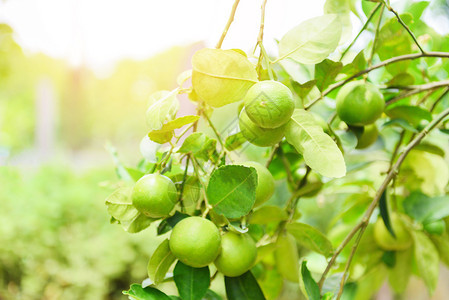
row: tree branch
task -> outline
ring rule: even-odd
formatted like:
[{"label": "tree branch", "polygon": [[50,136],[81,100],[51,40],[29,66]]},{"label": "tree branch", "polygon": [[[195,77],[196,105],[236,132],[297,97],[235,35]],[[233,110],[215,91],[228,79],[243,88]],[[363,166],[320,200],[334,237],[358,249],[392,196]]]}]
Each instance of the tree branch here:
[{"label": "tree branch", "polygon": [[387,101],[386,102],[386,106],[388,106],[404,98],[423,92],[423,91],[432,90],[442,87],[449,86],[449,80],[444,80],[442,81],[434,82],[426,84],[420,85],[413,85],[407,86],[408,91],[397,96]]},{"label": "tree branch", "polygon": [[216,45],[217,50],[218,49],[221,48],[223,42],[232,23],[233,22],[237,7],[240,1],[241,0],[235,0],[235,1],[232,8],[231,13],[229,17],[228,21],[219,40]]},{"label": "tree branch", "polygon": [[396,62],[407,60],[412,60],[425,57],[432,57],[449,58],[449,52],[428,52],[424,53],[416,53],[404,55],[399,56],[391,58],[372,66],[353,75],[343,80],[333,84],[328,87],[319,97],[315,99],[307,105],[306,104],[305,109],[309,109],[311,107],[315,104],[325,96],[334,90],[340,87],[358,77],[377,69]]},{"label": "tree branch", "polygon": [[372,47],[370,57],[368,60],[368,66],[369,68],[372,64],[372,60],[374,56],[376,44],[378,38],[378,34],[379,32],[383,14],[385,6],[384,4],[380,4],[382,7],[380,12],[378,21],[376,27],[375,36],[374,38]]}]

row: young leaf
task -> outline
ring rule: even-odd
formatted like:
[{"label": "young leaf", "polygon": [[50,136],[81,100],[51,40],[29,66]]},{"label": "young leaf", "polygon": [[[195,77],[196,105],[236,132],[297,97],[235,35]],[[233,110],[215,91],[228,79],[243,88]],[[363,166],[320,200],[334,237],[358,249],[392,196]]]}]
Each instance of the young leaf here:
[{"label": "young leaf", "polygon": [[265,297],[258,283],[251,272],[250,270],[242,275],[237,277],[229,277],[225,276],[225,283],[226,293],[229,300],[265,300]]},{"label": "young leaf", "polygon": [[342,68],[342,63],[340,62],[335,62],[331,60],[327,59],[325,59],[325,60],[315,66],[315,71],[316,85],[320,91],[324,91],[334,80],[337,75],[338,75]]},{"label": "young leaf", "polygon": [[151,257],[148,264],[147,269],[149,278],[157,285],[163,281],[168,270],[175,260],[175,256],[171,253],[169,245],[169,240],[167,239],[160,244]]},{"label": "young leaf", "polygon": [[180,297],[184,300],[201,300],[206,293],[208,289],[210,282],[210,272],[208,267],[199,268],[195,268],[188,266],[184,264],[179,260],[175,267],[174,272],[174,278]]},{"label": "young leaf", "polygon": [[346,173],[346,168],[343,156],[339,148],[329,135],[325,133],[315,119],[312,114],[302,109],[295,109],[290,121],[287,124],[285,134],[287,141],[294,146],[297,151],[302,154],[307,165],[320,174],[329,177],[343,177]]},{"label": "young leaf", "polygon": [[311,250],[315,251],[328,257],[332,254],[333,250],[331,242],[321,232],[315,228],[307,224],[301,223],[291,223],[286,226],[288,232],[292,234],[295,238],[298,243],[299,244]]},{"label": "young leaf", "polygon": [[279,44],[279,54],[281,58],[291,58],[296,61],[305,64],[315,64],[322,61],[331,53],[336,49],[340,40],[342,30],[342,26],[337,15],[333,14],[328,14],[310,19],[303,22],[286,33],[282,38]]},{"label": "young leaf", "polygon": [[311,80],[301,84],[295,81],[291,80],[291,84],[296,94],[301,98],[305,98],[310,92],[316,84],[317,80]]},{"label": "young leaf", "polygon": [[209,202],[217,213],[222,214],[228,218],[239,218],[249,213],[255,202],[255,192],[257,185],[257,174],[255,169],[237,165],[226,165],[215,170],[211,175],[206,191]]},{"label": "young leaf", "polygon": [[156,289],[151,287],[147,287],[143,288],[140,284],[133,284],[130,286],[130,290],[121,292],[125,295],[129,296],[131,299],[136,300],[170,300],[171,298],[162,292]]},{"label": "young leaf", "polygon": [[432,295],[435,290],[436,286],[438,282],[439,272],[439,256],[438,252],[436,248],[432,242],[427,236],[427,235],[420,231],[412,231],[412,235],[414,242],[414,255],[416,263],[420,276],[424,281],[428,289],[430,295]]},{"label": "young leaf", "polygon": [[246,139],[241,132],[238,132],[238,133],[228,136],[225,141],[225,146],[227,150],[232,151],[238,148],[242,145],[247,141]]},{"label": "young leaf", "polygon": [[308,297],[311,300],[320,300],[320,292],[318,284],[315,281],[312,277],[307,267],[307,262],[303,260],[301,268],[301,274],[305,287]]},{"label": "young leaf", "polygon": [[216,148],[217,140],[210,137],[203,133],[199,132],[195,132],[190,135],[186,138],[178,152],[183,153],[192,153],[197,157],[206,161],[213,158],[216,152]]},{"label": "young leaf", "polygon": [[213,107],[220,107],[224,105],[242,100],[249,88],[258,81],[258,76],[254,66],[245,56],[238,52],[233,50],[209,49],[208,48],[197,51],[192,58],[193,71],[192,76],[192,85],[198,96],[205,102]]},{"label": "young leaf", "polygon": [[273,222],[277,222],[284,221],[288,219],[288,215],[287,214],[284,210],[277,206],[273,206],[265,205],[253,212],[252,214],[249,222],[252,224],[267,224]]},{"label": "young leaf", "polygon": [[399,294],[403,293],[407,286],[412,272],[412,258],[413,254],[412,247],[404,251],[397,251],[396,253],[395,264],[393,268],[389,269],[389,281],[390,285],[395,292]]},{"label": "young leaf", "polygon": [[396,236],[391,224],[389,214],[387,203],[386,192],[386,190],[384,190],[379,201],[379,207],[381,216],[385,226],[388,230],[392,236],[396,238]]},{"label": "young leaf", "polygon": [[146,112],[146,116],[147,124],[150,130],[156,130],[160,129],[165,122],[172,120],[175,116],[179,108],[179,102],[177,98],[178,89],[171,91],[159,91],[155,93],[150,96],[150,105]]},{"label": "young leaf", "polygon": [[168,122],[168,123],[163,124],[162,128],[158,130],[153,130],[148,133],[148,137],[153,141],[162,144],[167,142],[171,140],[173,136],[173,131],[186,125],[195,122],[199,119],[199,116],[194,115],[190,115],[188,116],[184,116]]}]

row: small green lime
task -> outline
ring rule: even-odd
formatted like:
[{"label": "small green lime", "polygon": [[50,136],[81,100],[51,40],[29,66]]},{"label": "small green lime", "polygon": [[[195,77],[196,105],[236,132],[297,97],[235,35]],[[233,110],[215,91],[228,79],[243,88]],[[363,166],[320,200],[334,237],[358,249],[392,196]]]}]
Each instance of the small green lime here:
[{"label": "small green lime", "polygon": [[258,177],[258,184],[256,190],[256,199],[254,207],[258,206],[264,203],[269,200],[274,193],[275,187],[275,182],[273,177],[269,170],[264,166],[257,162],[250,161],[242,163],[243,166],[253,167],[256,169]]},{"label": "small green lime", "polygon": [[411,235],[402,222],[397,214],[393,213],[390,217],[391,224],[394,232],[396,236],[396,238],[392,236],[384,224],[383,220],[380,218],[377,220],[374,226],[374,236],[375,240],[379,247],[385,250],[392,251],[405,250],[411,246],[412,242]]},{"label": "small green lime", "polygon": [[360,80],[358,81],[351,82],[343,86],[337,94],[336,105],[337,113],[341,120],[345,122],[349,125],[358,126],[364,126],[372,123],[380,117],[384,109],[385,103],[383,96],[374,84]]},{"label": "small green lime", "polygon": [[289,233],[283,233],[279,235],[276,244],[276,248],[274,254],[277,269],[279,273],[284,278],[290,281],[298,283],[299,277],[299,257],[298,250],[295,238]]},{"label": "small green lime", "polygon": [[139,179],[134,186],[132,192],[132,202],[135,208],[145,215],[154,218],[159,218],[168,216],[173,209],[177,200],[177,189],[171,179],[163,175],[155,174],[148,174]]},{"label": "small green lime", "polygon": [[197,268],[207,266],[215,260],[220,251],[221,239],[220,233],[215,224],[208,220],[200,217],[188,217],[176,224],[172,231],[169,242],[171,252],[172,252],[175,257],[185,264]]},{"label": "small green lime", "polygon": [[240,234],[232,232],[227,232],[222,238],[222,249],[214,263],[218,270],[226,276],[231,277],[240,276],[252,267],[257,257],[257,250],[254,240],[247,234]]},{"label": "small green lime", "polygon": [[441,235],[445,232],[446,228],[446,223],[443,221],[445,220],[437,220],[432,222],[424,224],[423,229],[424,227],[424,230],[431,234]]},{"label": "small green lime", "polygon": [[249,89],[244,99],[245,108],[250,119],[258,126],[264,128],[277,128],[287,123],[292,115],[295,107],[293,96],[289,88],[280,82],[271,80],[267,81],[262,81],[255,84]]},{"label": "small green lime", "polygon": [[378,138],[379,134],[378,130],[375,124],[371,124],[366,126],[365,125],[363,132],[359,138],[358,137],[358,142],[356,148],[359,149],[364,149],[370,146],[376,142]]},{"label": "small green lime", "polygon": [[274,145],[281,141],[284,136],[284,133],[286,125],[282,125],[281,127],[271,129],[258,127],[254,122],[250,120],[246,113],[245,109],[242,109],[239,119],[239,124],[240,130],[243,136],[251,143],[257,146],[265,147]]}]

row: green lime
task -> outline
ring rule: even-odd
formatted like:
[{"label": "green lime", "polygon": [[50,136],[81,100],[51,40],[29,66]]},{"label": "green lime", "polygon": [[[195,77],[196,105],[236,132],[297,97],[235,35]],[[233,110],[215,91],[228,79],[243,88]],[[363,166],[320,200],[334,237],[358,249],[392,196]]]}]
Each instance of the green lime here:
[{"label": "green lime", "polygon": [[245,108],[249,117],[258,127],[267,128],[277,128],[287,123],[290,119],[293,113],[295,106],[292,93],[289,88],[280,82],[270,80],[268,81],[262,81],[257,83],[250,88],[245,96],[244,100]]},{"label": "green lime", "polygon": [[359,149],[363,149],[367,148],[376,142],[378,138],[379,134],[378,130],[375,124],[371,124],[366,126],[365,125],[363,132],[359,138],[358,137],[358,142],[356,148]]},{"label": "green lime", "polygon": [[441,235],[445,232],[446,228],[446,223],[442,220],[437,220],[429,223],[424,224],[423,229],[424,227],[424,230],[431,234]]},{"label": "green lime", "polygon": [[379,247],[385,250],[391,251],[396,250],[405,250],[411,246],[412,242],[411,235],[400,219],[400,218],[397,214],[393,213],[390,217],[391,224],[396,237],[392,236],[384,224],[383,220],[380,218],[377,220],[374,226],[374,236],[375,240]]},{"label": "green lime", "polygon": [[242,109],[239,119],[239,125],[242,135],[251,143],[257,146],[265,147],[274,145],[281,141],[284,136],[284,133],[286,125],[285,124],[280,127],[271,129],[258,127],[254,122],[250,120],[246,113],[245,109]]},{"label": "green lime", "polygon": [[177,189],[171,179],[163,175],[155,174],[148,174],[139,179],[134,186],[132,192],[132,202],[135,208],[147,216],[154,218],[159,218],[168,216],[173,209],[177,200]]},{"label": "green lime", "polygon": [[172,231],[169,243],[171,251],[175,257],[185,264],[197,268],[207,266],[215,260],[220,251],[221,239],[220,233],[215,224],[208,220],[200,217],[188,217],[176,224]]},{"label": "green lime", "polygon": [[258,184],[256,190],[256,199],[254,207],[258,206],[264,203],[269,200],[274,193],[275,187],[275,182],[273,177],[269,170],[264,166],[257,162],[250,161],[242,163],[240,163],[244,166],[253,167],[256,169],[258,177]]},{"label": "green lime", "polygon": [[218,270],[226,276],[231,277],[240,276],[252,267],[257,257],[257,250],[254,240],[247,234],[240,234],[232,232],[227,232],[222,238],[222,243],[221,241],[222,248],[221,252],[218,256],[214,263]]},{"label": "green lime", "polygon": [[372,123],[380,117],[384,109],[385,103],[383,96],[374,84],[360,80],[358,81],[350,82],[342,87],[338,93],[336,103],[337,113],[341,120],[345,122],[349,125],[358,126],[364,126]]}]

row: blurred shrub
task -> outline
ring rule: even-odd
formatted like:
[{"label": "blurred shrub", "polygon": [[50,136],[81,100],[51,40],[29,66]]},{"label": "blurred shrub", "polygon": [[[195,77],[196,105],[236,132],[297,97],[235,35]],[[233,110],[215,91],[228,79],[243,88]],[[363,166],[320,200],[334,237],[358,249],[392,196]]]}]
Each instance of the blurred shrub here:
[{"label": "blurred shrub", "polygon": [[111,190],[99,187],[99,182],[110,177],[111,170],[93,170],[80,175],[75,174],[68,167],[46,167],[33,171],[26,171],[8,167],[0,167],[0,204],[0,299],[118,299],[122,299],[121,290],[129,288],[129,282],[136,282],[146,277],[146,266],[149,256],[154,250],[157,244],[151,227],[142,233],[133,235],[126,233],[118,226],[110,226],[103,201]]}]

